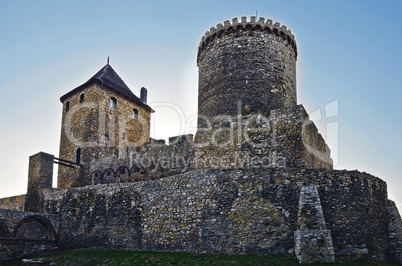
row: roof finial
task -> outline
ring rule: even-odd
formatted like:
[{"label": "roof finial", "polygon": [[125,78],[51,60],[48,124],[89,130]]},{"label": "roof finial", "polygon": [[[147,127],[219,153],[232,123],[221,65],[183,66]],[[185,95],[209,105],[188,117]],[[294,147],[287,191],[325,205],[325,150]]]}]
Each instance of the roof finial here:
[{"label": "roof finial", "polygon": [[109,57],[108,55],[107,61],[107,65],[109,65]]}]

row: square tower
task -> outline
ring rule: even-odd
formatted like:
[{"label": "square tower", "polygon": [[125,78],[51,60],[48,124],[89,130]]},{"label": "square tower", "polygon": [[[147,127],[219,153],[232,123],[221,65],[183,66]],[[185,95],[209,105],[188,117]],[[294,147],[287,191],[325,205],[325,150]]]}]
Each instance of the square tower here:
[{"label": "square tower", "polygon": [[141,145],[149,140],[150,130],[150,114],[155,111],[146,103],[147,93],[145,88],[141,88],[141,99],[136,96],[108,63],[85,83],[64,95],[60,99],[63,105],[60,150],[59,158],[76,164],[75,168],[60,164],[58,175],[58,188],[68,188],[92,184],[90,176],[92,170],[91,165],[106,165],[124,164],[128,159],[129,148]]}]

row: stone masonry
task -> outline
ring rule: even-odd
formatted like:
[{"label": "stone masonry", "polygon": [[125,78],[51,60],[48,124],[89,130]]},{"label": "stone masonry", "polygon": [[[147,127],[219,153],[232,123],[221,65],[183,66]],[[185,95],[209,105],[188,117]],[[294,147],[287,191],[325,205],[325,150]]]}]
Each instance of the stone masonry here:
[{"label": "stone masonry", "polygon": [[24,211],[26,195],[17,195],[19,196],[14,196],[0,199],[0,209],[5,209],[19,211]]},{"label": "stone masonry", "polygon": [[[61,247],[68,248],[91,247],[127,248],[143,250],[177,251],[238,254],[253,253],[259,254],[286,253],[295,247],[295,230],[302,230],[299,220],[299,204],[302,187],[316,185],[321,199],[322,212],[318,216],[322,220],[324,215],[327,229],[321,228],[336,235],[333,239],[333,249],[336,254],[352,248],[361,249],[367,248],[370,256],[387,259],[388,239],[388,228],[386,185],[382,180],[367,174],[356,171],[346,171],[318,169],[260,168],[258,169],[224,169],[196,170],[155,180],[132,183],[107,184],[70,189],[42,189],[42,213],[54,213],[60,217],[59,240]],[[317,197],[317,192],[309,199],[313,206],[318,206],[313,200]],[[350,205],[351,197],[353,193],[353,199],[362,205]],[[312,220],[312,225],[317,224],[322,227],[323,221]],[[341,211],[344,207],[348,206],[348,211]]]},{"label": "stone masonry", "polygon": [[389,235],[390,257],[392,261],[396,261],[397,262],[402,263],[402,220],[397,208],[394,202],[390,200],[389,199],[387,203],[388,219],[389,223],[388,224]]},{"label": "stone masonry", "polygon": [[57,215],[38,213],[13,211],[2,209],[0,209],[0,260],[10,259],[23,256],[27,256],[51,250],[56,250],[58,247],[56,229],[58,232],[59,218]]},{"label": "stone masonry", "polygon": [[201,40],[198,48],[197,63],[199,67],[199,90],[198,101],[199,127],[205,124],[204,119],[222,115],[234,116],[238,114],[237,105],[240,101],[242,107],[248,107],[252,113],[260,112],[265,114],[271,110],[296,105],[296,66],[297,50],[294,37],[286,27],[261,18],[257,22],[255,17],[251,17],[250,22],[244,17],[239,21],[235,17],[232,22],[225,21],[224,25],[220,24],[210,29]]},{"label": "stone masonry", "polygon": [[[198,49],[197,62],[199,73],[198,110],[199,114],[197,133],[171,137],[168,143],[150,138],[150,116],[153,110],[147,103],[147,90],[142,87],[138,98],[128,87],[108,63],[86,82],[60,97],[63,107],[59,158],[42,152],[30,157],[27,194],[0,200],[0,248],[0,260],[33,254],[47,250],[92,247],[204,253],[245,254],[294,254],[300,263],[333,262],[342,255],[353,259],[363,256],[375,257],[387,261],[402,263],[402,221],[395,204],[387,198],[387,184],[377,177],[357,171],[334,170],[330,156],[330,150],[302,105],[297,105],[296,72],[297,46],[293,34],[284,26],[269,20],[243,17],[212,27],[202,38]],[[58,188],[52,188],[53,162],[59,163]]]}]

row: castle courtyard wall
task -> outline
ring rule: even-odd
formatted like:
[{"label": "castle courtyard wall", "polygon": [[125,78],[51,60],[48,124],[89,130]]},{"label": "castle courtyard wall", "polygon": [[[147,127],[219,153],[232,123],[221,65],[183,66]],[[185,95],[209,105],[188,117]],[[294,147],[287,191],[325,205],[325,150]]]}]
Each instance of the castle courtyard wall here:
[{"label": "castle courtyard wall", "polygon": [[237,254],[250,253],[264,254],[273,253],[285,253],[294,248],[294,233],[297,229],[298,205],[301,187],[311,184],[317,184],[327,228],[332,232],[334,249],[336,254],[349,249],[367,249],[370,254],[386,260],[388,253],[388,228],[386,183],[374,176],[356,171],[346,171],[319,169],[249,169],[197,170],[161,179],[144,182],[90,186],[65,190],[42,189],[43,205],[43,212],[58,213],[60,217],[59,242],[62,248],[92,247],[125,248],[146,250],[199,252]]},{"label": "castle courtyard wall", "polygon": [[4,209],[0,209],[0,261],[25,256],[29,256],[45,252],[46,251],[55,250],[58,248],[57,239],[57,232],[59,228],[59,216],[57,215],[39,213],[15,211]]}]

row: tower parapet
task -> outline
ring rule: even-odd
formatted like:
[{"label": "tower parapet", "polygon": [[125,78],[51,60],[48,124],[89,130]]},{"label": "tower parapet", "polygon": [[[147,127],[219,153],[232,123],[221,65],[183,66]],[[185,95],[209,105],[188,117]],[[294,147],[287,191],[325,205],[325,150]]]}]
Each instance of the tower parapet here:
[{"label": "tower parapet", "polygon": [[293,106],[297,104],[296,87],[296,71],[297,49],[294,36],[285,26],[260,17],[258,21],[252,16],[248,22],[245,16],[240,21],[235,17],[231,23],[228,21],[211,28],[202,38],[198,48],[197,63],[199,67],[199,101],[198,112],[200,117],[198,125],[202,127],[205,119],[221,115],[235,116],[240,113],[238,101],[241,101],[241,108],[249,109],[251,113],[267,113],[274,109]]},{"label": "tower parapet", "polygon": [[198,63],[200,53],[202,49],[216,38],[221,38],[222,36],[230,34],[233,31],[239,31],[240,29],[261,30],[274,34],[280,37],[288,42],[290,46],[294,49],[296,59],[297,57],[297,47],[295,37],[290,30],[284,25],[282,25],[278,22],[272,23],[274,22],[270,19],[265,20],[265,18],[261,17],[257,21],[255,16],[251,16],[249,21],[247,21],[247,17],[242,17],[239,23],[238,17],[232,18],[232,23],[228,20],[224,21],[223,25],[220,23],[215,26],[217,27],[211,27],[209,31],[207,31],[203,37],[202,37],[198,47],[197,62]]}]

